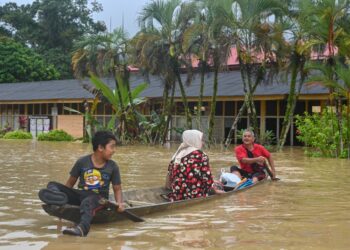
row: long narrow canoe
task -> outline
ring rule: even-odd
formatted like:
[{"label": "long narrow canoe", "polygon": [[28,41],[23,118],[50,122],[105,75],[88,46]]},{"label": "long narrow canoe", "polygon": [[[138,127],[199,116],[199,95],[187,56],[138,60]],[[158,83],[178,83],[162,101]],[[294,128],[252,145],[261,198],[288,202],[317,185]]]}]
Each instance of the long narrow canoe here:
[{"label": "long narrow canoe", "polygon": [[[126,210],[137,216],[142,216],[153,213],[163,211],[180,207],[187,206],[212,200],[225,197],[249,189],[266,181],[265,179],[249,186],[227,192],[222,194],[213,194],[207,197],[197,198],[172,202],[166,200],[162,197],[169,191],[162,187],[127,191],[123,192],[123,196],[124,200],[127,205]],[[62,206],[44,204],[42,207],[49,215],[53,216],[77,223],[80,221],[80,211],[79,206],[71,205],[67,204]],[[111,204],[104,209],[97,211],[92,222],[93,223],[105,223],[119,221],[126,219],[125,215],[117,212],[114,198],[111,194],[110,198]]]}]

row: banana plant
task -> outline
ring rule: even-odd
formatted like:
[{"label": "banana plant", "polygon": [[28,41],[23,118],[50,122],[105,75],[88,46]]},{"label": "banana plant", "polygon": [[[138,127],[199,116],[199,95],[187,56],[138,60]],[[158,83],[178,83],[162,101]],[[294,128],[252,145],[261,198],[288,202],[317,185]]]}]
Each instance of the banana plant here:
[{"label": "banana plant", "polygon": [[[95,87],[106,99],[111,105],[113,110],[112,117],[107,126],[107,128],[114,132],[119,132],[120,139],[123,141],[128,131],[124,131],[124,126],[123,122],[126,119],[121,119],[123,115],[125,118],[136,117],[132,112],[131,105],[137,106],[145,102],[146,102],[146,98],[140,97],[138,96],[148,87],[148,83],[143,83],[135,87],[131,92],[131,102],[129,96],[127,87],[122,77],[117,75],[116,80],[118,85],[119,93],[115,90],[111,88],[95,75],[91,75],[90,79],[92,83]],[[115,125],[117,120],[121,121],[121,122],[116,129]],[[123,104],[124,109],[120,108]]]}]

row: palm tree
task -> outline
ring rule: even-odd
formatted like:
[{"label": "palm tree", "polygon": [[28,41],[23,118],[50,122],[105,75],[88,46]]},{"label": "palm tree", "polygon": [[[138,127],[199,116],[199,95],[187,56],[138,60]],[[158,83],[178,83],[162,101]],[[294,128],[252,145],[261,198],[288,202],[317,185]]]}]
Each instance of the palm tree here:
[{"label": "palm tree", "polygon": [[[182,98],[186,119],[186,128],[192,128],[191,114],[188,105],[188,104],[180,69],[185,62],[181,48],[184,30],[190,25],[196,11],[190,7],[191,3],[183,3],[179,0],[170,0],[166,1],[160,0],[151,2],[144,7],[139,19],[142,29],[138,36],[147,40],[143,43],[148,46],[141,52],[153,52],[146,54],[155,58],[145,57],[143,58],[150,61],[145,63],[148,64],[153,63],[153,69],[155,65],[168,82],[173,83],[178,82]],[[151,40],[153,44],[149,48],[149,40]]]},{"label": "palm tree", "polygon": [[[304,18],[306,22],[304,28],[309,32],[311,39],[305,44],[315,50],[320,55],[324,55],[325,66],[327,69],[319,65],[311,65],[310,68],[314,68],[323,74],[324,80],[318,79],[323,82],[333,82],[337,81],[336,66],[338,57],[349,55],[349,49],[343,45],[350,44],[349,35],[345,31],[348,24],[344,23],[344,19],[349,20],[349,0],[321,0],[319,1],[302,1],[300,7],[306,10]],[[340,96],[337,92],[337,89],[330,87],[329,89],[331,97],[335,96],[336,102],[336,114],[338,118],[338,127],[340,138],[338,150],[337,154],[343,151],[342,124],[342,114],[341,109],[342,105]],[[333,98],[331,98],[331,104],[333,107]],[[332,94],[335,90],[335,95]]]},{"label": "palm tree", "polygon": [[198,1],[196,6],[197,10],[196,17],[192,25],[187,28],[184,33],[184,38],[182,46],[185,51],[189,51],[189,53],[199,61],[198,66],[200,73],[200,85],[199,96],[197,104],[196,125],[198,129],[202,130],[201,113],[202,108],[203,104],[203,98],[205,83],[205,74],[210,71],[210,67],[209,62],[211,42],[209,37],[210,27],[209,19],[207,13],[206,2],[202,1]]},{"label": "palm tree", "polygon": [[104,68],[103,67],[104,61],[103,63],[103,58],[105,47],[108,42],[108,36],[105,34],[93,34],[87,35],[82,37],[79,41],[75,42],[74,47],[74,51],[72,57],[72,66],[74,74],[76,78],[83,78],[89,74],[90,72],[96,75],[103,75]]},{"label": "palm tree", "polygon": [[[110,72],[113,76],[115,80],[116,92],[118,95],[120,102],[120,107],[122,110],[122,114],[126,113],[125,112],[127,107],[124,104],[120,86],[125,86],[127,91],[131,110],[133,127],[138,131],[139,126],[138,125],[139,123],[136,115],[136,111],[135,106],[132,100],[132,92],[130,86],[130,71],[128,66],[129,62],[128,53],[128,43],[129,45],[128,35],[122,27],[121,28],[117,28],[107,37],[109,38],[103,60],[104,62],[105,71]],[[124,115],[123,115],[121,117],[121,122],[125,125],[125,129],[128,130],[129,123]]]},{"label": "palm tree", "polygon": [[236,128],[238,122],[245,110],[248,112],[248,126],[251,126],[257,134],[259,133],[256,112],[253,97],[256,87],[264,81],[268,80],[268,72],[267,68],[273,66],[278,58],[274,50],[276,49],[273,39],[277,30],[275,29],[274,22],[269,20],[269,18],[277,20],[284,12],[285,6],[283,2],[272,0],[252,0],[248,1],[242,0],[226,0],[228,7],[225,8],[220,16],[222,21],[233,34],[233,44],[237,51],[243,83],[243,87],[245,95],[244,102],[235,118],[228,136],[225,142],[226,147],[230,144],[233,133]]},{"label": "palm tree", "polygon": [[207,15],[209,26],[209,38],[211,46],[209,48],[209,55],[212,63],[214,74],[213,92],[211,101],[211,105],[209,119],[209,123],[208,138],[209,142],[213,142],[213,131],[215,119],[216,105],[216,101],[218,86],[218,74],[222,66],[225,66],[228,58],[230,54],[231,44],[231,32],[227,30],[223,23],[219,21],[221,17],[222,9],[228,8],[227,1],[223,0],[213,1],[206,1]]},{"label": "palm tree", "polygon": [[347,143],[348,147],[347,152],[348,159],[350,159],[350,69],[349,65],[344,65],[342,64],[337,66],[336,73],[338,77],[339,81],[337,83],[334,87],[338,89],[340,94],[345,97],[346,97],[347,103],[346,115],[347,121]]},{"label": "palm tree", "polygon": [[282,22],[285,27],[283,29],[286,34],[285,44],[286,44],[284,52],[280,57],[285,59],[286,62],[284,67],[286,74],[288,80],[288,76],[290,73],[290,82],[286,108],[281,131],[277,145],[277,150],[282,150],[292,123],[295,109],[298,98],[306,77],[307,72],[305,69],[305,63],[310,57],[310,49],[305,49],[305,43],[309,38],[309,34],[304,30],[303,25],[304,20],[302,12],[305,9],[299,8],[299,3],[294,1],[289,7],[290,13]]},{"label": "palm tree", "polygon": [[137,129],[138,123],[135,113],[135,108],[132,101],[131,91],[130,87],[127,51],[127,46],[128,42],[127,35],[122,28],[116,28],[113,33],[109,34],[90,35],[86,36],[75,44],[76,51],[73,53],[72,62],[73,70],[75,73],[76,77],[83,77],[89,75],[105,76],[109,74],[112,75],[115,81],[115,90],[118,97],[119,105],[121,110],[120,125],[121,128],[119,137],[124,138],[129,126],[126,116],[126,108],[122,100],[122,94],[120,88],[120,84],[125,85],[128,91],[129,101],[131,105],[132,114],[134,114],[132,121]]},{"label": "palm tree", "polygon": [[168,122],[170,122],[172,110],[173,101],[168,102],[169,92],[174,93],[175,89],[175,83],[178,82],[181,93],[186,119],[186,127],[191,129],[192,125],[191,114],[189,108],[182,78],[181,77],[180,67],[188,62],[181,47],[184,31],[190,24],[194,16],[195,9],[190,7],[192,3],[183,3],[179,0],[170,0],[166,1],[158,0],[145,5],[139,17],[139,22],[142,30],[132,39],[133,51],[134,52],[133,63],[137,66],[153,74],[159,75],[163,78],[165,83],[163,99],[163,109],[167,109]]},{"label": "palm tree", "polygon": [[220,0],[214,1],[204,0],[206,1],[198,1],[198,9],[195,21],[186,31],[184,36],[185,38],[183,46],[191,51],[192,55],[196,55],[199,60],[199,65],[201,77],[200,90],[197,108],[197,127],[201,127],[201,110],[203,101],[204,83],[205,74],[210,70],[214,71],[213,93],[212,95],[208,128],[208,139],[210,143],[213,141],[213,130],[215,122],[216,101],[218,86],[218,72],[225,66],[230,53],[230,49],[231,45],[230,40],[230,33],[222,29],[221,23],[216,21],[216,20],[220,18],[220,8],[225,8],[225,1]]}]

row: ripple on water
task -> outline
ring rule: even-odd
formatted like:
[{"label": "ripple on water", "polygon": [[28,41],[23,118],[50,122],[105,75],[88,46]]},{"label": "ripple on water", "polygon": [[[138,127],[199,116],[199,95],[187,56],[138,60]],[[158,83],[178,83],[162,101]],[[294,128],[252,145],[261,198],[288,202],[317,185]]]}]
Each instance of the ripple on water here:
[{"label": "ripple on water", "polygon": [[13,226],[29,226],[35,224],[35,222],[38,220],[32,219],[17,219],[19,220],[6,221],[2,221],[1,220],[0,225]]},{"label": "ripple on water", "polygon": [[[33,242],[25,241],[12,241],[10,245],[6,245],[3,249],[10,250],[20,250],[18,249],[34,250],[41,249],[47,245],[48,245],[48,242],[42,241]],[[3,243],[8,243],[10,242],[6,242],[0,241],[0,243],[5,244]],[[0,248],[1,249],[2,249],[1,245]]]}]

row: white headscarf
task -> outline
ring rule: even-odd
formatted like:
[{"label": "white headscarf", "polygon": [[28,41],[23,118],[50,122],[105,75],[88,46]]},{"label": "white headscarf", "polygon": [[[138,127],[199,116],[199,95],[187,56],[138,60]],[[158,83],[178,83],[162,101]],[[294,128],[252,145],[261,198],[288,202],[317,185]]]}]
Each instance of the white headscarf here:
[{"label": "white headscarf", "polygon": [[179,147],[175,153],[172,157],[172,160],[176,163],[180,163],[182,158],[187,155],[194,151],[199,150],[201,149],[203,145],[202,141],[203,135],[203,133],[197,130],[187,130],[183,132],[182,137],[182,142]]}]

